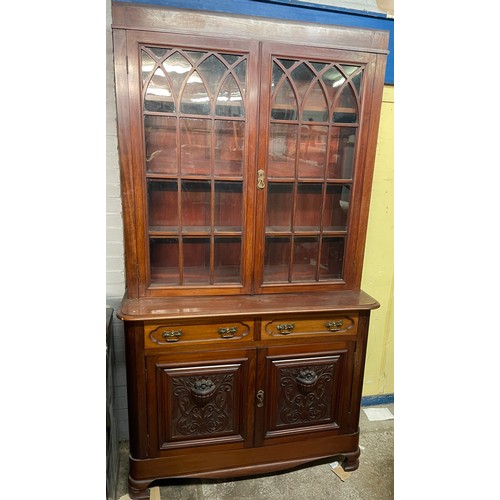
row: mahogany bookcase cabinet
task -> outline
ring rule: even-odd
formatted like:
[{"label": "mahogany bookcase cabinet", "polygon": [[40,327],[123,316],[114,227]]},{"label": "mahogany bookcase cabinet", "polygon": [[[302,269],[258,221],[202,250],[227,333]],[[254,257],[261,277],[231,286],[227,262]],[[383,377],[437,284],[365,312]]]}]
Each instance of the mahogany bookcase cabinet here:
[{"label": "mahogany bookcase cabinet", "polygon": [[158,478],[222,478],[275,471],[342,454],[346,471],[358,468],[359,414],[370,311],[379,304],[360,289],[364,248],[388,40],[387,32],[120,3],[112,6],[116,93],[125,243],[126,293],[118,313],[125,326],[130,442],[129,490],[131,498],[149,498],[149,484]]}]

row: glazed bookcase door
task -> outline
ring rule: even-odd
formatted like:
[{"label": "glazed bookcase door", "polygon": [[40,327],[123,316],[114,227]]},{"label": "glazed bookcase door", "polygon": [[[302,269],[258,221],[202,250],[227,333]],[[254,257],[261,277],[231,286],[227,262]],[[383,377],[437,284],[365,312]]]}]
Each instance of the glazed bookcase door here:
[{"label": "glazed bookcase door", "polygon": [[257,289],[263,292],[321,288],[346,288],[354,286],[356,249],[362,247],[357,239],[362,220],[359,209],[362,197],[363,152],[360,146],[366,139],[373,76],[371,55],[324,49],[310,49],[277,44],[264,44],[262,62],[260,134],[259,152],[258,169],[260,184],[258,188],[257,247]]},{"label": "glazed bookcase door", "polygon": [[129,61],[129,90],[131,97],[131,134],[135,155],[132,161],[140,168],[132,168],[137,210],[136,216],[139,287],[139,295],[243,293],[249,289],[253,225],[253,217],[248,200],[248,185],[251,181],[255,150],[254,132],[256,115],[254,78],[256,57],[255,45],[204,38],[198,43],[190,37],[148,34],[147,39],[136,33],[129,38],[129,54],[136,54],[138,58]]}]

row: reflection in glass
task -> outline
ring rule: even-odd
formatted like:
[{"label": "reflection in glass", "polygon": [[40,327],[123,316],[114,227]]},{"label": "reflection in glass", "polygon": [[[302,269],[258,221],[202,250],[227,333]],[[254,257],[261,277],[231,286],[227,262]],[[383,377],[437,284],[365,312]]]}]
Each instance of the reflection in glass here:
[{"label": "reflection in glass", "polygon": [[222,238],[216,237],[215,240],[214,250],[215,274],[215,284],[221,284],[228,283],[237,284],[241,282],[240,272],[241,258],[241,238]]},{"label": "reflection in glass", "polygon": [[323,89],[322,90],[321,86],[317,80],[312,86],[304,100],[302,115],[302,121],[327,122],[329,114],[328,106]]},{"label": "reflection in glass", "polygon": [[310,184],[300,183],[297,188],[297,199],[295,211],[295,231],[319,231],[321,223],[322,189],[322,184]]},{"label": "reflection in glass", "polygon": [[197,51],[185,51],[186,56],[191,60],[193,64],[196,64],[201,58],[203,56],[207,53],[203,52]]},{"label": "reflection in glass", "polygon": [[152,115],[146,115],[144,119],[146,158],[146,168],[148,172],[165,173],[177,173],[176,131],[176,117]]},{"label": "reflection in glass", "polygon": [[326,159],[326,154],[328,138],[328,126],[302,125],[300,131],[300,145],[299,168],[299,178],[324,178],[324,174]]},{"label": "reflection in glass", "polygon": [[149,82],[146,92],[144,106],[146,111],[161,112],[168,112],[170,113],[175,111],[175,105],[174,100],[170,86],[164,73],[161,68],[157,68]]},{"label": "reflection in glass", "polygon": [[243,197],[242,192],[242,182],[215,182],[215,205],[214,209],[215,231],[222,231],[241,232],[242,224]]},{"label": "reflection in glass", "polygon": [[186,58],[178,52],[175,52],[167,58],[163,63],[163,66],[171,81],[172,82],[173,90],[176,96],[179,96],[181,89],[181,87],[187,75],[192,68],[192,66]]},{"label": "reflection in glass", "polygon": [[219,176],[224,175],[239,176],[243,176],[244,154],[244,144],[245,122],[241,121],[227,121],[217,120],[215,123],[215,166],[214,164],[215,175]]},{"label": "reflection in glass", "polygon": [[186,174],[209,175],[211,164],[211,120],[188,118],[181,118],[181,173]]},{"label": "reflection in glass", "polygon": [[330,144],[328,164],[328,178],[333,179],[353,179],[355,145],[356,141],[357,131],[357,127],[332,127],[330,140]]},{"label": "reflection in glass", "polygon": [[295,94],[287,78],[284,81],[277,91],[277,93],[275,88],[275,95],[274,102],[272,106],[271,115],[272,119],[291,120],[296,120],[298,116],[298,106]]},{"label": "reflection in glass", "polygon": [[288,278],[290,261],[290,237],[266,237],[264,263],[264,282],[268,283],[275,282],[288,282]]},{"label": "reflection in glass", "polygon": [[302,63],[294,69],[291,74],[292,78],[297,90],[299,102],[303,100],[305,95],[314,79],[315,75],[311,70],[305,63]]},{"label": "reflection in glass", "polygon": [[268,183],[267,206],[267,210],[266,223],[267,231],[273,232],[290,231],[291,227],[291,218],[293,210],[293,185],[289,183]]},{"label": "reflection in glass", "polygon": [[232,54],[220,54],[229,65],[231,65],[238,60],[239,56]]},{"label": "reflection in glass", "polygon": [[201,76],[205,81],[210,94],[213,98],[216,94],[216,90],[219,83],[226,70],[226,66],[214,55],[211,55],[206,59],[198,66],[198,70]]},{"label": "reflection in glass", "polygon": [[292,276],[292,282],[309,281],[315,281],[317,268],[319,244],[319,239],[316,237],[303,237],[294,239],[294,254]]},{"label": "reflection in glass", "polygon": [[295,173],[295,163],[297,147],[297,125],[288,124],[272,123],[270,126],[269,149],[268,172],[268,177],[294,177]]},{"label": "reflection in glass", "polygon": [[351,186],[349,185],[339,185],[328,185],[327,188],[323,220],[324,231],[343,231],[347,230],[347,223],[349,210]]},{"label": "reflection in glass", "polygon": [[235,67],[234,72],[239,82],[242,93],[245,95],[246,89],[246,60],[244,60],[241,62]]},{"label": "reflection in glass", "polygon": [[142,57],[141,66],[142,80],[143,84],[144,84],[151,71],[153,71],[155,64],[155,62],[147,53],[143,52],[141,53]]},{"label": "reflection in glass", "polygon": [[362,95],[361,94],[361,88],[362,76],[362,72],[358,72],[354,77],[353,76],[351,80],[357,92],[358,96]]},{"label": "reflection in glass", "polygon": [[183,238],[183,284],[187,285],[202,284],[210,284],[210,238]]},{"label": "reflection in glass", "polygon": [[353,123],[357,122],[357,103],[352,86],[348,83],[343,88],[333,111],[333,122],[340,123]]},{"label": "reflection in glass", "polygon": [[148,222],[150,231],[177,231],[179,222],[178,217],[178,204],[177,181],[159,181],[149,179],[147,183],[148,207]]},{"label": "reflection in glass", "polygon": [[151,238],[149,251],[150,255],[150,267],[151,283],[155,285],[179,285],[179,243],[177,238]]},{"label": "reflection in glass", "polygon": [[181,112],[185,114],[189,114],[208,115],[210,112],[210,98],[204,83],[196,70],[189,77],[183,91],[181,103]]},{"label": "reflection in glass", "polygon": [[148,47],[151,52],[159,59],[163,58],[166,55],[170,49],[162,47]]},{"label": "reflection in glass", "polygon": [[342,237],[337,237],[327,238],[323,238],[320,262],[320,280],[342,279],[344,253],[345,239]]},{"label": "reflection in glass", "polygon": [[183,233],[187,233],[197,231],[209,232],[211,225],[211,186],[209,181],[182,181],[181,189],[182,219]]},{"label": "reflection in glass", "polygon": [[241,92],[232,74],[229,74],[223,84],[217,97],[217,100],[215,113],[217,116],[244,117],[244,110]]},{"label": "reflection in glass", "polygon": [[329,69],[322,75],[322,79],[325,84],[328,94],[328,98],[330,103],[332,103],[339,89],[346,80],[343,74],[334,66]]}]

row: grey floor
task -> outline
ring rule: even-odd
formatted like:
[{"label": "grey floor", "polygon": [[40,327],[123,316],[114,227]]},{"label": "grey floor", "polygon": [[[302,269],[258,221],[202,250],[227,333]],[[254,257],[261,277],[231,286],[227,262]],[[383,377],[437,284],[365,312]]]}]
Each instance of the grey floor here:
[{"label": "grey floor", "polygon": [[[390,500],[394,498],[394,452],[393,442],[394,436],[394,420],[372,421],[361,410],[360,427],[361,431],[360,442],[361,452],[359,469],[349,474],[344,482],[328,467],[333,458],[323,463],[284,472],[234,480],[172,480],[155,482],[152,486],[159,486],[161,500],[302,500],[306,499],[319,500]],[[120,446],[120,460],[116,498],[124,500],[129,498],[127,494],[128,457],[128,442],[122,442]],[[379,406],[388,409],[394,414],[394,404]]]}]

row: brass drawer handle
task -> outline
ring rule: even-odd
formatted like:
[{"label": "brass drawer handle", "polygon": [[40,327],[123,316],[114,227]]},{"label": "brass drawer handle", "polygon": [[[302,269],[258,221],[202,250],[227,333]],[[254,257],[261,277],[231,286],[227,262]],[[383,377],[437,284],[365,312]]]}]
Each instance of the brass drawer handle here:
[{"label": "brass drawer handle", "polygon": [[220,334],[222,338],[232,338],[237,332],[237,327],[233,327],[235,326],[231,327],[219,328],[218,330],[219,336]]},{"label": "brass drawer handle", "polygon": [[331,321],[326,323],[326,327],[332,332],[336,332],[340,330],[343,324],[343,320],[338,320],[340,321]]},{"label": "brass drawer handle", "polygon": [[173,331],[163,331],[162,333],[162,337],[166,339],[167,342],[175,342],[179,341],[181,336],[182,336],[182,330],[175,330]]},{"label": "brass drawer handle", "polygon": [[293,330],[295,326],[294,323],[285,323],[281,324],[278,324],[276,327],[279,333],[283,334],[284,335],[290,334]]}]

